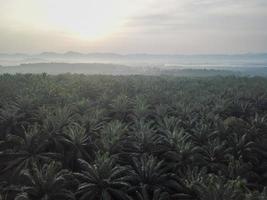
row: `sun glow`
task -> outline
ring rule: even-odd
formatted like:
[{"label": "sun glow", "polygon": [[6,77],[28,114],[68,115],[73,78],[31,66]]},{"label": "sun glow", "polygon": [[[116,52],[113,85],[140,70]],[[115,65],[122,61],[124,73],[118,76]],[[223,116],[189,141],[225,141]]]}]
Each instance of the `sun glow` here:
[{"label": "sun glow", "polygon": [[127,21],[128,17],[136,11],[137,7],[134,2],[122,0],[26,0],[28,1],[20,0],[10,0],[10,3],[3,3],[5,12],[1,14],[0,22],[4,20],[11,27],[22,28],[26,30],[58,33],[64,36],[75,38],[93,40],[109,36],[122,28],[123,24]]},{"label": "sun glow", "polygon": [[51,27],[55,28],[71,37],[77,37],[85,39],[94,39],[106,37],[115,32],[122,26],[129,11],[128,6],[123,4],[123,1],[119,0],[115,1],[93,0],[80,0],[76,1],[56,0],[48,0],[43,2],[43,6],[46,7],[46,16]]}]

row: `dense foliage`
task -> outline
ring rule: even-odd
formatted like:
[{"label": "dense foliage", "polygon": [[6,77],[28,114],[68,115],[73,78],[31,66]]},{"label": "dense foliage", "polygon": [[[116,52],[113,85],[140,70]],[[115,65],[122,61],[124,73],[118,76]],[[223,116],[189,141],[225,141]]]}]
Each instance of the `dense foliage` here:
[{"label": "dense foliage", "polygon": [[193,200],[262,200],[267,199],[267,131],[267,79],[259,78],[216,77],[210,78],[188,78],[136,76],[106,76],[66,75],[50,76],[45,74],[37,75],[11,75],[5,74],[0,77],[0,199],[7,200],[75,200],[99,199],[104,200],[166,200],[170,199]]}]

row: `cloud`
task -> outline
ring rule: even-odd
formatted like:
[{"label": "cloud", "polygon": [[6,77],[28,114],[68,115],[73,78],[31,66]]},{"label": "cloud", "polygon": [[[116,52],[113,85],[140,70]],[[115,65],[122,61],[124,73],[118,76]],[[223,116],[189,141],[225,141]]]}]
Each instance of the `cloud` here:
[{"label": "cloud", "polygon": [[[168,28],[175,30],[179,30],[179,28],[192,29],[198,29],[211,27],[211,29],[217,28],[226,29],[226,28],[235,29],[261,29],[266,26],[264,25],[267,18],[267,2],[264,0],[215,0],[183,0],[177,1],[169,0],[165,1],[165,6],[161,7],[162,1],[157,0],[151,11],[148,7],[148,14],[143,14],[143,15],[130,18],[127,25],[130,27],[142,28],[144,29],[152,27],[156,27],[159,29],[164,28]],[[228,29],[224,31],[230,31]]]},{"label": "cloud", "polygon": [[[180,53],[200,53],[207,52],[212,53],[260,51],[267,51],[267,26],[265,25],[267,20],[267,0],[108,0],[125,10],[127,14],[118,30],[107,37],[94,42],[82,41],[68,38],[65,33],[54,32],[52,31],[42,34],[46,27],[44,15],[38,17],[36,12],[45,12],[40,8],[32,12],[40,22],[40,27],[31,26],[29,30],[22,24],[11,23],[12,15],[8,11],[11,6],[7,1],[0,0],[0,12],[5,13],[0,19],[0,25],[2,36],[0,34],[0,41],[4,41],[4,36],[9,38],[8,43],[5,41],[6,46],[9,43],[10,50],[17,48],[15,42],[22,44],[24,40],[30,42],[24,47],[41,50],[43,48],[49,50],[47,43],[42,41],[48,41],[54,36],[52,50],[55,51],[59,50],[61,51],[65,48],[74,48],[65,50],[111,51],[124,53],[131,52]],[[39,37],[47,39],[38,41],[38,45],[30,41],[33,34],[35,39]],[[38,0],[29,0],[31,7],[35,8]],[[32,15],[30,11],[27,18],[28,22],[35,19],[28,20]],[[101,11],[98,11],[96,17],[101,18]],[[22,0],[10,0],[15,6],[14,2]],[[24,11],[29,8],[22,5]],[[39,34],[37,28],[42,28]],[[3,52],[5,47],[0,47]],[[23,49],[23,45],[20,45],[20,49]],[[74,0],[71,0],[75,6]],[[19,31],[21,31],[21,37]]]}]

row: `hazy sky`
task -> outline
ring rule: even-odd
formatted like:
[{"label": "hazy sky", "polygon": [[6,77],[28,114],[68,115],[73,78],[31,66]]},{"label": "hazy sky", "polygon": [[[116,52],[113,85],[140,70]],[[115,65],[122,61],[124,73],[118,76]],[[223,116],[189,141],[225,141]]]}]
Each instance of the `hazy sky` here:
[{"label": "hazy sky", "polygon": [[174,53],[181,54],[210,53],[232,53],[255,52],[267,52],[267,0],[0,0],[0,52],[14,53],[14,52],[37,53],[44,51],[50,51],[63,52],[67,51],[96,52],[139,53]]}]

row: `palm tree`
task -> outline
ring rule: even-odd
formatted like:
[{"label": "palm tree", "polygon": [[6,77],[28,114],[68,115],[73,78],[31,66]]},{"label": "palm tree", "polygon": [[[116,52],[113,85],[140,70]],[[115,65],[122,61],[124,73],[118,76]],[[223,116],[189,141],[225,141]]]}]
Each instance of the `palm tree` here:
[{"label": "palm tree", "polygon": [[170,111],[170,109],[168,105],[160,104],[156,106],[155,107],[155,115],[162,118],[167,117],[167,116]]},{"label": "palm tree", "polygon": [[46,132],[57,133],[62,133],[64,129],[65,128],[75,122],[75,117],[76,119],[75,113],[71,108],[70,106],[66,106],[58,108],[52,110],[44,108],[46,110],[40,110],[40,112],[46,112],[43,114],[37,114],[41,116],[43,115],[46,118],[42,119],[42,124],[45,129]]},{"label": "palm tree", "polygon": [[202,166],[207,166],[209,170],[210,170],[213,172],[218,172],[218,170],[225,170],[228,159],[229,161],[230,155],[230,148],[227,147],[225,142],[221,142],[220,140],[216,138],[215,140],[208,140],[208,141],[207,145],[202,146],[199,148],[199,152],[201,156],[199,158],[199,162],[201,165]]},{"label": "palm tree", "polygon": [[244,195],[245,191],[243,189],[243,182],[240,180],[236,180],[228,181],[228,182],[222,178],[214,175],[207,175],[203,180],[201,183],[196,183],[195,185],[195,189],[197,192],[198,196],[200,200],[242,200],[245,198]]},{"label": "palm tree", "polygon": [[86,129],[82,127],[78,124],[72,124],[74,125],[68,127],[64,134],[64,140],[63,138],[62,142],[64,145],[64,161],[70,169],[75,170],[75,172],[78,168],[78,159],[84,159],[88,161],[93,161],[95,156],[95,152],[96,152],[98,148],[94,142],[92,140],[89,134],[87,132],[86,134]]},{"label": "palm tree", "polygon": [[9,193],[8,188],[9,184],[6,182],[0,182],[0,200],[4,200],[9,198]]},{"label": "palm tree", "polygon": [[128,167],[128,171],[129,175],[128,178],[131,185],[130,193],[137,193],[137,196],[143,195],[146,196],[153,196],[156,194],[152,194],[156,191],[160,191],[163,192],[165,197],[168,193],[170,195],[174,194],[178,197],[179,196],[190,197],[190,195],[186,195],[189,191],[179,180],[177,177],[164,162],[163,160],[160,161],[152,156],[143,155],[139,158],[133,158],[132,164]]},{"label": "palm tree", "polygon": [[111,154],[118,153],[119,150],[120,152],[119,141],[119,140],[124,136],[127,131],[127,125],[126,125],[120,121],[116,120],[114,121],[112,121],[106,124],[101,131],[101,140],[103,147],[102,145],[103,150],[110,153]]},{"label": "palm tree", "polygon": [[38,99],[34,96],[26,94],[27,95],[21,95],[16,98],[16,106],[18,109],[18,113],[16,113],[22,117],[21,119],[23,127],[28,127],[26,126],[30,125],[35,122],[34,115],[34,114],[38,107],[38,102],[35,100]]},{"label": "palm tree", "polygon": [[74,177],[72,175],[68,170],[62,169],[59,164],[55,162],[51,162],[50,164],[45,164],[40,170],[36,164],[35,164],[30,168],[21,172],[25,185],[21,185],[21,192],[17,195],[16,199],[20,200],[34,200],[38,199],[43,200],[75,200],[75,196],[73,192],[74,192],[75,188],[78,183],[75,183]]},{"label": "palm tree", "polygon": [[30,166],[36,162],[39,163],[43,163],[51,160],[52,159],[59,159],[60,155],[56,153],[52,152],[47,152],[46,150],[47,144],[42,140],[43,138],[39,131],[37,126],[33,126],[28,130],[24,132],[23,136],[19,136],[13,135],[10,136],[10,141],[13,145],[13,149],[7,149],[4,151],[0,152],[0,161],[1,159],[0,166],[2,167],[1,171],[2,173],[7,171],[11,172],[14,176],[19,174],[19,172],[30,167]]},{"label": "palm tree", "polygon": [[76,121],[76,113],[72,110],[70,106],[65,106],[61,108],[51,109],[45,108],[45,107],[39,110],[38,116],[42,117],[40,120],[42,131],[44,138],[44,139],[48,144],[49,151],[50,150],[60,153],[64,152],[65,133],[69,128],[70,126],[75,125]]},{"label": "palm tree", "polygon": [[[240,158],[240,157],[247,160],[253,160],[253,155],[250,155],[254,152],[253,151],[254,142],[249,139],[249,135],[246,133],[242,134],[233,132],[227,139],[227,145],[229,145],[231,153],[236,159]],[[249,158],[247,157],[252,156]]]},{"label": "palm tree", "polygon": [[132,116],[135,120],[140,119],[146,119],[149,115],[150,114],[151,114],[150,106],[147,100],[147,99],[148,98],[143,95],[139,95],[138,97],[137,95],[133,102],[132,105],[133,103],[133,109],[132,107],[133,114]]},{"label": "palm tree", "polygon": [[21,127],[22,123],[21,120],[23,117],[23,113],[19,113],[19,109],[16,103],[12,103],[8,105],[6,105],[2,108],[0,108],[0,139],[5,139],[6,135],[11,133],[14,134],[18,133],[21,131]]},{"label": "palm tree", "polygon": [[110,105],[112,113],[113,113],[113,117],[114,117],[120,120],[126,120],[127,115],[129,114],[130,108],[130,102],[128,96],[124,94],[121,94],[114,99],[113,100]]},{"label": "palm tree", "polygon": [[197,123],[194,128],[193,128],[189,131],[188,132],[190,136],[189,136],[192,142],[197,146],[201,146],[207,144],[207,142],[213,138],[215,138],[214,134],[214,130],[210,127],[211,125],[206,123],[202,120],[199,120],[201,121]]},{"label": "palm tree", "polygon": [[192,190],[195,190],[196,185],[199,184],[203,184],[203,182],[208,173],[207,172],[207,168],[205,167],[201,168],[197,167],[192,167],[194,168],[187,167],[187,169],[185,170],[179,170],[178,174],[180,178],[181,176],[182,181],[186,186],[187,187]]},{"label": "palm tree", "polygon": [[255,192],[256,191],[252,192],[249,192],[246,196],[245,200],[263,200],[267,199],[267,188],[265,187],[262,192],[263,193],[257,192],[259,191]]},{"label": "palm tree", "polygon": [[153,125],[153,121],[146,122],[143,120],[137,120],[135,121],[134,121],[133,125],[129,127],[129,132],[123,138],[121,142],[122,149],[119,155],[128,164],[131,160],[131,156],[139,155],[145,153],[153,154],[161,151],[159,144],[161,143],[161,137],[157,132],[156,128]]},{"label": "palm tree", "polygon": [[193,164],[195,157],[197,157],[199,149],[199,147],[193,144],[190,140],[190,136],[182,128],[179,132],[175,127],[174,129],[171,133],[171,131],[164,131],[163,144],[163,146],[167,148],[166,149],[162,156],[162,158],[166,159],[169,163],[169,165],[172,165],[175,169],[179,169],[187,167],[189,165]]},{"label": "palm tree", "polygon": [[93,200],[97,199],[108,200],[125,200],[130,199],[126,192],[129,187],[129,183],[126,181],[127,173],[126,168],[116,165],[112,159],[106,159],[102,162],[98,162],[94,164],[90,164],[83,160],[80,160],[81,168],[81,173],[75,173],[76,177],[80,180],[80,184],[76,193],[80,200],[86,200],[84,199]]},{"label": "palm tree", "polygon": [[169,117],[166,116],[162,118],[163,119],[159,118],[158,118],[157,122],[158,126],[158,129],[163,132],[174,132],[176,130],[180,127],[180,123],[181,121],[177,118],[173,116]]},{"label": "palm tree", "polygon": [[97,106],[98,107],[93,107],[87,112],[82,115],[79,115],[78,122],[87,130],[85,131],[89,133],[93,136],[95,136],[96,138],[100,131],[103,127],[104,126],[107,119],[106,112],[107,114],[106,110]]},{"label": "palm tree", "polygon": [[260,136],[263,136],[265,132],[264,132],[267,128],[267,115],[260,115],[257,113],[255,113],[255,116],[252,116],[249,122],[250,122],[250,126],[249,131],[252,138],[252,139],[257,138]]}]

